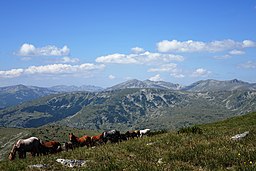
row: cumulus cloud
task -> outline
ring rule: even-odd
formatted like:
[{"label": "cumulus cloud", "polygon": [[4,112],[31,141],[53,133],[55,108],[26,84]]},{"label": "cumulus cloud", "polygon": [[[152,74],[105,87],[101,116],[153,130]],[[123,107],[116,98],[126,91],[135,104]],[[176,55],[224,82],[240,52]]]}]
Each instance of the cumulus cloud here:
[{"label": "cumulus cloud", "polygon": [[229,54],[234,55],[241,55],[245,54],[245,52],[240,50],[235,50],[237,49],[230,51]]},{"label": "cumulus cloud", "polygon": [[103,56],[96,58],[96,62],[103,63],[108,63],[125,64],[146,64],[163,62],[178,61],[183,61],[184,59],[184,57],[180,55],[168,54],[156,53],[152,53],[147,51],[142,53],[136,54],[135,53],[126,55],[127,54],[114,54]]},{"label": "cumulus cloud", "polygon": [[61,48],[59,48],[53,45],[48,45],[44,47],[38,48],[40,47],[35,47],[34,45],[26,43],[24,43],[20,48],[16,54],[16,55],[21,56],[64,56],[69,55],[70,51],[70,50],[66,45]]},{"label": "cumulus cloud", "polygon": [[211,72],[212,71],[207,71],[207,70],[203,68],[199,68],[195,70],[192,74],[193,77],[204,77],[208,76]]},{"label": "cumulus cloud", "polygon": [[12,70],[0,71],[0,78],[14,78],[19,76],[25,71],[22,69],[10,69]]},{"label": "cumulus cloud", "polygon": [[242,43],[242,45],[244,48],[255,47],[256,46],[256,42],[249,40],[244,40]]},{"label": "cumulus cloud", "polygon": [[157,43],[157,48],[159,52],[219,52],[227,50],[238,49],[253,47],[255,47],[256,46],[256,42],[254,42],[250,40],[245,40],[241,42],[236,41],[229,39],[225,40],[208,42],[196,41],[190,40],[186,41],[170,40],[172,41],[167,40],[163,40],[163,41]]},{"label": "cumulus cloud", "polygon": [[163,81],[163,80],[160,75],[161,74],[158,74],[154,76],[149,78],[150,81]]},{"label": "cumulus cloud", "polygon": [[131,49],[132,53],[135,53],[136,54],[145,52],[146,51],[142,48],[138,47],[135,47]]},{"label": "cumulus cloud", "polygon": [[101,64],[102,65],[97,65],[89,63],[85,63],[80,65],[58,64],[56,64],[37,66],[31,66],[27,68],[23,69],[13,69],[4,71],[0,71],[0,77],[5,78],[12,78],[27,74],[27,75],[44,74],[49,74],[53,75],[62,74],[73,74],[86,73],[91,72],[96,70],[100,70],[104,69],[105,65]]},{"label": "cumulus cloud", "polygon": [[115,53],[117,54],[114,54],[103,56],[96,58],[96,62],[103,63],[110,63],[125,64],[134,64],[138,62],[131,56],[123,54]]},{"label": "cumulus cloud", "polygon": [[111,80],[115,79],[116,77],[114,75],[110,75],[107,77]]}]

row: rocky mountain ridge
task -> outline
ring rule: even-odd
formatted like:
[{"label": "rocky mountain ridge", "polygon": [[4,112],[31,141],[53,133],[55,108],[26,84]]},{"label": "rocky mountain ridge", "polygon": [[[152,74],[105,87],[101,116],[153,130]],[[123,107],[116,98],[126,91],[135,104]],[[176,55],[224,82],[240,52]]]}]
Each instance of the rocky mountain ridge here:
[{"label": "rocky mountain ridge", "polygon": [[233,116],[245,114],[251,111],[256,111],[256,91],[242,91],[238,90],[232,91],[206,92],[194,92],[158,89],[141,88],[139,89],[134,88],[132,89],[126,89],[98,92],[77,92],[58,94],[48,96],[26,103],[0,110],[0,126],[9,127],[36,127],[51,123],[80,128],[99,130],[118,128],[121,129],[134,129],[147,127],[153,129],[174,129],[183,126],[194,124],[212,122]]}]

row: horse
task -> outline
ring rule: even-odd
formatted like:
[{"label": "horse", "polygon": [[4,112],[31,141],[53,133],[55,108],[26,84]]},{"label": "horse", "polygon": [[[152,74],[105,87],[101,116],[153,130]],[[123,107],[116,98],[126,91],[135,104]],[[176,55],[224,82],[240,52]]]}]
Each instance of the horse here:
[{"label": "horse", "polygon": [[41,153],[45,154],[54,153],[56,153],[62,151],[62,148],[60,143],[56,141],[44,141],[46,142],[41,142],[41,149],[40,147]]},{"label": "horse", "polygon": [[90,137],[86,135],[83,136],[79,138],[74,135],[73,133],[69,133],[69,139],[71,143],[72,143],[74,147],[82,147],[86,145],[88,147],[92,146],[91,145],[91,137]]},{"label": "horse", "polygon": [[145,130],[140,130],[140,137],[144,137],[142,136],[147,135],[150,133],[150,129],[143,129]]},{"label": "horse", "polygon": [[64,145],[65,152],[66,151],[70,150],[69,149],[73,150],[74,146],[73,146],[72,142],[68,141],[70,142],[65,142]]},{"label": "horse", "polygon": [[138,138],[140,133],[139,134],[139,130],[135,130],[131,131],[127,131],[125,134],[127,138],[127,139],[131,139],[132,137],[132,139],[136,137],[137,138]]},{"label": "horse", "polygon": [[103,134],[102,138],[104,143],[107,143],[108,139],[111,143],[119,142],[120,140],[120,132],[116,130],[110,130],[112,131],[108,131],[101,133]]},{"label": "horse", "polygon": [[91,138],[91,142],[92,146],[99,145],[103,143],[103,134],[99,134],[101,135],[92,136]]},{"label": "horse", "polygon": [[126,135],[127,134],[122,134],[121,132],[120,137],[120,141],[127,141],[128,139]]},{"label": "horse", "polygon": [[41,142],[40,144],[40,139],[39,139],[36,137],[29,137],[31,138],[23,139],[19,139],[13,146],[8,158],[10,159],[8,160],[14,160],[16,156],[16,152],[18,152],[19,158],[26,158],[26,152],[31,152],[32,156],[34,157],[35,155],[39,156],[40,152]]}]

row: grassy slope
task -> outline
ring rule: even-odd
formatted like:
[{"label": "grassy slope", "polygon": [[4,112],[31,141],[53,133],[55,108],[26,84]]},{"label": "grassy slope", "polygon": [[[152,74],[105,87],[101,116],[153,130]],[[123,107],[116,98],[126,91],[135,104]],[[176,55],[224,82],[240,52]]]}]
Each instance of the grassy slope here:
[{"label": "grassy slope", "polygon": [[[119,144],[108,144],[104,146],[89,149],[85,148],[80,148],[73,151],[65,152],[58,154],[33,158],[29,157],[24,160],[6,161],[0,162],[0,170],[30,170],[27,165],[38,164],[47,164],[48,166],[47,170],[71,170],[56,162],[56,158],[77,159],[89,160],[83,168],[75,168],[78,170],[134,170],[217,170],[256,170],[256,150],[255,146],[256,134],[256,113],[252,113],[247,115],[233,118],[220,122],[198,126],[203,129],[203,134],[179,134],[172,132],[145,138],[126,141]],[[250,131],[249,136],[239,141],[234,141],[230,140],[230,137],[238,133],[242,133],[245,131]]]}]

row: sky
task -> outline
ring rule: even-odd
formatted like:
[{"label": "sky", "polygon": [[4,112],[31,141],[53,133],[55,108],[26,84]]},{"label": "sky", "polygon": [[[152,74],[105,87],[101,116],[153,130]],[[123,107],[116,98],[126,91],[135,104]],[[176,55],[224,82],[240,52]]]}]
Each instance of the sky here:
[{"label": "sky", "polygon": [[188,85],[199,80],[213,79],[220,80],[238,79],[243,81],[256,83],[256,0],[145,0],[77,0],[73,1],[67,0],[7,0],[0,3],[0,87],[20,84],[47,87],[58,85],[91,85],[107,87],[132,79],[158,81],[165,81],[184,85]]}]

